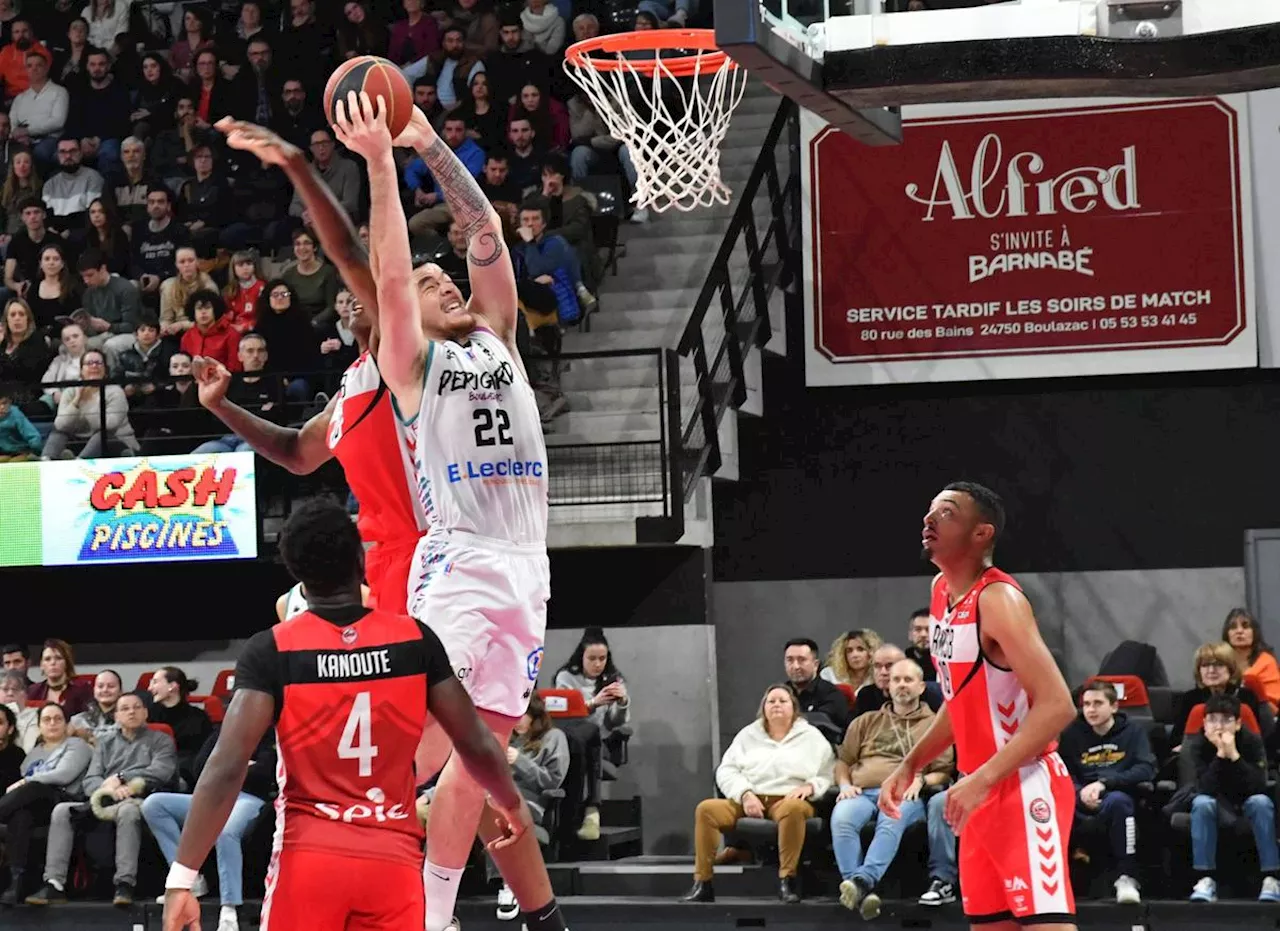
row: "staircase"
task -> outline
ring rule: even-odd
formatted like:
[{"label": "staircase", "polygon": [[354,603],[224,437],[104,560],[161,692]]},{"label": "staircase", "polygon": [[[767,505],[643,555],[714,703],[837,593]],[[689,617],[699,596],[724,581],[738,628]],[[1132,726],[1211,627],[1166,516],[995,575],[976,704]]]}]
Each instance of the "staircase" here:
[{"label": "staircase", "polygon": [[[644,224],[624,223],[619,235],[625,251],[618,260],[616,275],[607,275],[600,289],[600,312],[592,318],[591,332],[566,334],[563,347],[568,358],[561,378],[569,409],[549,426],[546,440],[563,457],[570,454],[598,471],[626,471],[629,502],[612,504],[604,487],[583,495],[574,487],[573,506],[552,506],[549,546],[623,545],[636,543],[636,518],[662,514],[660,488],[674,480],[662,463],[664,428],[663,358],[654,351],[677,348],[739,203],[736,195],[732,205],[655,214]],[[721,174],[730,189],[738,193],[747,183],[781,99],[760,82],[752,80],[736,112],[721,150]],[[683,544],[711,545],[709,478],[702,480],[685,510]],[[698,379],[691,353],[678,357],[681,423],[698,403]],[[719,430],[723,477],[736,477],[736,433],[733,417],[724,417]],[[709,347],[718,347],[725,335],[721,316],[708,312],[703,329]],[[749,259],[745,248],[736,249],[729,262],[730,282],[746,279]],[[768,191],[762,184],[758,199],[759,233],[768,221]],[[636,489],[651,488],[655,501],[636,502]],[[609,357],[573,358],[574,353],[606,353]]]}]

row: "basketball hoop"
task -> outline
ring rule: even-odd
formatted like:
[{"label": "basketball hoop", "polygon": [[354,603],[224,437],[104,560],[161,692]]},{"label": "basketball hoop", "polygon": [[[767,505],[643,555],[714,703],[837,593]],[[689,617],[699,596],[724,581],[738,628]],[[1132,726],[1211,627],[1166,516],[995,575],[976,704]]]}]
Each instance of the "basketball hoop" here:
[{"label": "basketball hoop", "polygon": [[627,146],[639,177],[631,200],[640,208],[689,210],[715,204],[730,204],[732,191],[720,180],[720,147],[746,86],[747,73],[715,45],[714,30],[671,29],[649,30],[594,37],[568,47],[563,68],[588,95],[612,136]]}]

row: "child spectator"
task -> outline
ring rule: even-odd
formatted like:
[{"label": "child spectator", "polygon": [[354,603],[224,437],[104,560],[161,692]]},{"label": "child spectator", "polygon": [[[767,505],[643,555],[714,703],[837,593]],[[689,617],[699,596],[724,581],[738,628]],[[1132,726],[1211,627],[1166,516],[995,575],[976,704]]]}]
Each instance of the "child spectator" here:
[{"label": "child spectator", "polygon": [[180,345],[182,351],[193,357],[200,356],[220,362],[231,371],[238,371],[240,367],[238,358],[239,334],[231,325],[223,298],[215,290],[199,290],[187,299],[186,313],[195,324],[183,334]]},{"label": "child spectator", "polygon": [[39,433],[26,416],[13,402],[14,391],[4,383],[0,383],[0,463],[26,461],[38,458],[42,447],[42,440]]},{"label": "child spectator", "polygon": [[259,266],[257,254],[252,251],[241,251],[233,254],[230,264],[231,272],[223,293],[232,327],[242,335],[254,329],[258,304],[265,286]]}]

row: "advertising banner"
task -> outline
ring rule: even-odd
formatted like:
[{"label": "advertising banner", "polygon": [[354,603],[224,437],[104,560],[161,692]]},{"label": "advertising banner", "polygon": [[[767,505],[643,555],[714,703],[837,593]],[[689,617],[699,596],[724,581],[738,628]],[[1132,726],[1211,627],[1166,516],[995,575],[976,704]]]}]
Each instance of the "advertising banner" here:
[{"label": "advertising banner", "polygon": [[803,115],[805,258],[809,291],[806,372],[809,385],[863,384],[1083,375],[1255,366],[1257,362],[1257,329],[1254,317],[1252,203],[1246,97],[1128,102],[1059,100],[907,108],[902,146],[864,147],[807,112]]},{"label": "advertising banner", "polygon": [[257,523],[253,453],[236,453],[15,463],[0,465],[0,566],[45,566],[257,557]]}]

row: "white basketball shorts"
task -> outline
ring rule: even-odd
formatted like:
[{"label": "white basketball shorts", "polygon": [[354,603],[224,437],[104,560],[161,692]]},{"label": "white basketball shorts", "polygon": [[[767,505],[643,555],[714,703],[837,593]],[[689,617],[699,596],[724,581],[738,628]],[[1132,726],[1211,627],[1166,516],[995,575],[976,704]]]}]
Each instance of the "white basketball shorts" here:
[{"label": "white basketball shorts", "polygon": [[550,583],[549,560],[544,546],[515,544],[454,530],[434,530],[418,540],[408,584],[408,613],[431,628],[444,645],[454,670],[478,709],[518,718],[525,710],[536,685],[543,654]]}]

